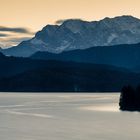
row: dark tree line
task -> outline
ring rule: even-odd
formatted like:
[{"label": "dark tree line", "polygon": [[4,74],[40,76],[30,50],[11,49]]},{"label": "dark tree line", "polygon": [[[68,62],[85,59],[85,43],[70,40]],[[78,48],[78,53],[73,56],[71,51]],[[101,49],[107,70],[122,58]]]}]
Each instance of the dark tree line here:
[{"label": "dark tree line", "polygon": [[120,109],[126,111],[124,110],[129,111],[140,111],[140,85],[138,86],[135,88],[134,88],[131,86],[124,86],[121,91],[120,102],[119,101]]}]

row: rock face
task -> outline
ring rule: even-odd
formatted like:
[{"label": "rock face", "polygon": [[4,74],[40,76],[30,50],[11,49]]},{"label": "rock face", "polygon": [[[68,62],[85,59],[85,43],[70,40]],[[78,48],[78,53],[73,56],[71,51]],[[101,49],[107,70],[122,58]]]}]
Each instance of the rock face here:
[{"label": "rock face", "polygon": [[22,42],[22,43],[15,47],[6,50],[2,50],[3,53],[7,55],[20,56],[26,57],[29,56],[38,51],[45,51],[53,53],[60,53],[64,51],[66,51],[78,49],[84,49],[92,47],[101,46],[107,46],[123,44],[132,44],[139,43],[140,41],[140,19],[130,16],[119,16],[121,17],[110,18],[106,18],[102,20],[98,21],[89,22],[80,20],[69,20],[65,21],[62,25],[48,25],[45,27],[40,31],[36,33],[35,37],[30,40]]}]

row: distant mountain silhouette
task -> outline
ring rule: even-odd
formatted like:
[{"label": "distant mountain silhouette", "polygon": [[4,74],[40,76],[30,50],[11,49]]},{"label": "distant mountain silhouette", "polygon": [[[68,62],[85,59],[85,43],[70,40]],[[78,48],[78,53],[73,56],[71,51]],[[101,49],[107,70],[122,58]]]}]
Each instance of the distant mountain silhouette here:
[{"label": "distant mountain silhouette", "polygon": [[108,65],[102,65],[86,63],[65,62],[59,61],[52,61],[32,60],[28,58],[21,58],[7,57],[3,59],[0,58],[0,65],[1,69],[0,74],[0,91],[13,92],[69,92],[111,92],[120,91],[123,86],[127,84],[136,85],[140,82],[140,74],[135,73],[123,68],[110,66]]},{"label": "distant mountain silhouette", "polygon": [[22,58],[10,57],[6,57],[2,54],[0,52],[0,78],[15,76],[16,75],[22,73],[26,71],[28,71],[40,68],[44,69],[43,68],[45,67],[46,68],[49,62],[49,60],[47,64],[46,61],[37,60],[33,60],[26,58]]},{"label": "distant mountain silhouette", "polygon": [[0,59],[5,58],[5,55],[2,53],[0,53]]},{"label": "distant mountain silhouette", "polygon": [[19,45],[9,49],[1,50],[5,55],[7,55],[27,57],[39,51],[44,51],[54,53],[60,53],[64,51],[67,51],[80,49],[84,49],[97,46],[109,46],[121,44],[132,44],[139,43],[140,41],[140,19],[130,16],[119,16],[121,17],[110,18],[106,18],[102,20],[98,21],[89,22],[80,20],[70,19],[72,20],[67,20],[61,25],[49,25],[45,26],[42,30],[36,33],[35,37],[30,40],[22,42]]},{"label": "distant mountain silhouette", "polygon": [[59,54],[55,54],[46,52],[38,52],[32,55],[31,57],[32,59],[47,60],[56,60],[67,61],[82,62],[87,63],[102,64],[113,65],[118,67],[122,67],[126,68],[131,69],[134,71],[140,72],[140,44],[136,44],[132,45],[123,45],[111,46],[107,46],[93,47],[88,49],[82,50],[76,50],[65,52]]}]

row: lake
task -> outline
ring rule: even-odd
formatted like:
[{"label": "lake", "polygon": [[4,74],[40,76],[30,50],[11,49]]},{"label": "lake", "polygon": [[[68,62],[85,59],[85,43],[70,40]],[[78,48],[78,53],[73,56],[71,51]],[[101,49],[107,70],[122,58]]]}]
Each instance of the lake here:
[{"label": "lake", "polygon": [[0,96],[0,140],[138,140],[140,137],[140,113],[136,112],[121,112],[118,105],[119,99],[119,93],[114,93],[110,94],[106,93],[90,94],[87,93],[83,94],[79,93],[75,94],[65,94],[57,93],[59,94],[27,93],[1,93]]}]

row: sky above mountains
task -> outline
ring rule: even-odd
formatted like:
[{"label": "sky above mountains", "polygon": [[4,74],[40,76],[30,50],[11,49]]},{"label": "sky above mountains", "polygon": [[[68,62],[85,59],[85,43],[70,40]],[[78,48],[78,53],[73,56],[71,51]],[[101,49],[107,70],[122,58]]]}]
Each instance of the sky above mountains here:
[{"label": "sky above mountains", "polygon": [[140,7],[139,9],[140,1],[138,0],[0,0],[0,46],[2,47],[6,47],[10,45],[15,45],[22,41],[27,39],[33,36],[33,33],[39,30],[47,24],[53,24],[57,23],[62,20],[72,18],[76,18],[91,21],[103,19],[105,17],[113,17],[121,15],[132,15],[136,17],[140,18]]}]

